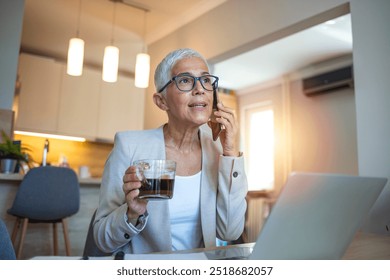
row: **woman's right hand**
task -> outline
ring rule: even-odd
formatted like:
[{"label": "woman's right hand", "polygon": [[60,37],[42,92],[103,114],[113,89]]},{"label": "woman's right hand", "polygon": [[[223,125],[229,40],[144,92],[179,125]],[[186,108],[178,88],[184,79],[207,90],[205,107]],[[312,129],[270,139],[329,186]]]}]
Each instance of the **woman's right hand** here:
[{"label": "woman's right hand", "polygon": [[129,220],[136,219],[141,215],[146,212],[146,208],[148,201],[143,199],[138,198],[139,193],[139,189],[141,185],[140,179],[137,177],[136,170],[136,166],[130,166],[126,171],[123,177],[123,189],[125,196],[126,202],[128,206],[127,215]]}]

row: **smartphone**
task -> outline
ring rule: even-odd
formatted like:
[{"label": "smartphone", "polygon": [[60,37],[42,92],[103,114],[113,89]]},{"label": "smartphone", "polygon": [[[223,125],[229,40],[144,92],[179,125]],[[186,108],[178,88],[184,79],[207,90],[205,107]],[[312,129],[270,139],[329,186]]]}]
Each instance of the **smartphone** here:
[{"label": "smartphone", "polygon": [[213,104],[212,108],[213,108],[211,116],[211,122],[210,122],[212,133],[213,140],[216,141],[218,138],[222,130],[222,125],[215,120],[214,111],[216,111],[218,110],[217,106],[218,102],[217,91],[217,87],[214,87],[213,92]]}]

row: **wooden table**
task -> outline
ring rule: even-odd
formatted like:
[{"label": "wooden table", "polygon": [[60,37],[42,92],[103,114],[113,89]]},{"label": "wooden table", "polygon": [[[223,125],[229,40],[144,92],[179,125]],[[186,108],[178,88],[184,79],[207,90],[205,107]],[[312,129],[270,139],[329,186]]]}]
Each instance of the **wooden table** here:
[{"label": "wooden table", "polygon": [[[390,260],[390,235],[380,235],[368,233],[358,232],[347,249],[343,258],[343,260]],[[209,259],[218,259],[240,255],[249,255],[255,243],[244,243],[242,244],[238,244],[204,249],[202,248],[190,250],[171,252],[165,252],[168,253],[193,253],[204,252]]]},{"label": "wooden table", "polygon": [[343,258],[343,259],[350,260],[390,260],[390,235],[380,235],[369,233],[362,232],[358,232],[348,248]]}]

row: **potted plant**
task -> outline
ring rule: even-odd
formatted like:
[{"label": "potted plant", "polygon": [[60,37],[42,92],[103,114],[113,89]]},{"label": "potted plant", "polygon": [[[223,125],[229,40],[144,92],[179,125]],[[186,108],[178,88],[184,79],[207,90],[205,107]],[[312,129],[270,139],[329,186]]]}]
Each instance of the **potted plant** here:
[{"label": "potted plant", "polygon": [[2,137],[3,141],[0,145],[0,153],[1,169],[1,173],[13,173],[17,164],[21,162],[25,162],[28,163],[28,154],[24,151],[27,151],[27,148],[21,148],[20,144],[13,142],[3,130],[2,132]]}]

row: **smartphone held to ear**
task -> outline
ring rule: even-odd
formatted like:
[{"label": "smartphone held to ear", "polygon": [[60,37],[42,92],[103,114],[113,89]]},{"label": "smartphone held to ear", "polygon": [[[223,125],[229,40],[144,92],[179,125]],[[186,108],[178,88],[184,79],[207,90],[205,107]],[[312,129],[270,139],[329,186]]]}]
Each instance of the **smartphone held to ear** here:
[{"label": "smartphone held to ear", "polygon": [[218,111],[217,104],[218,104],[217,91],[217,87],[214,87],[213,92],[213,110],[210,119],[210,125],[211,127],[213,140],[216,141],[218,138],[222,129],[222,124],[218,123],[215,119],[214,111]]}]

